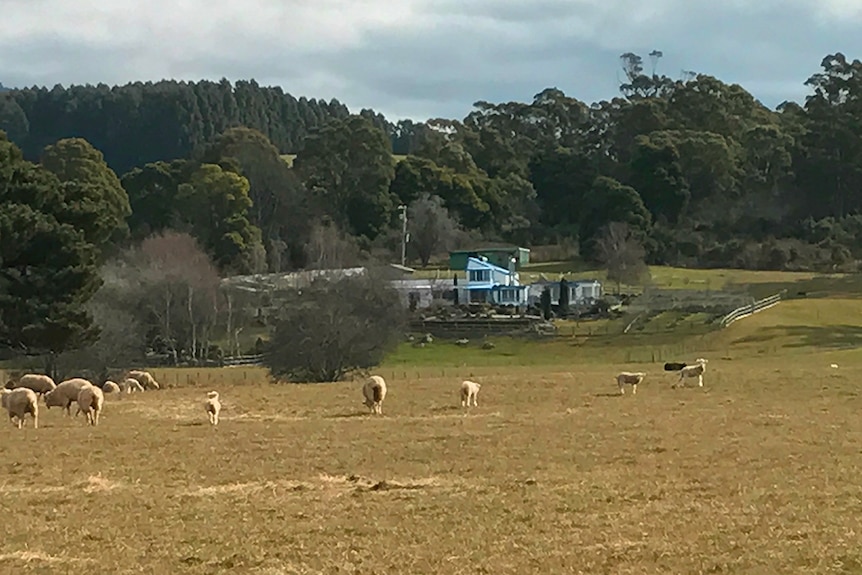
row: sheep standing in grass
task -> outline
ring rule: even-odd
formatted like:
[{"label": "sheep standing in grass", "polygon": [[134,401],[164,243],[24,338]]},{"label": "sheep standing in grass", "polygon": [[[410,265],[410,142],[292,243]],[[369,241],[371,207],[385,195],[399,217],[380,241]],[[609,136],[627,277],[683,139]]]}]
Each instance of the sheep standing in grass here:
[{"label": "sheep standing in grass", "polygon": [[690,365],[683,368],[679,373],[680,373],[678,381],[671,386],[675,389],[678,384],[683,383],[684,379],[697,377],[699,387],[703,387],[703,376],[708,360],[702,358],[698,358],[694,365]]},{"label": "sheep standing in grass", "polygon": [[25,388],[30,389],[40,396],[51,391],[57,387],[52,378],[46,375],[38,374],[25,374],[19,379],[17,383],[12,383],[12,386],[8,389]]},{"label": "sheep standing in grass", "polygon": [[472,405],[478,407],[477,397],[481,388],[481,384],[468,380],[466,380],[461,383],[460,390],[461,403],[462,407],[470,407],[472,400]]},{"label": "sheep standing in grass", "polygon": [[381,376],[372,375],[363,386],[364,405],[370,408],[372,414],[382,414],[382,404],[385,398],[387,391],[387,387],[385,381]]},{"label": "sheep standing in grass", "polygon": [[219,419],[219,415],[221,408],[221,404],[219,398],[219,393],[216,391],[210,391],[207,395],[207,399],[205,403],[205,408],[207,412],[211,425],[218,425]]},{"label": "sheep standing in grass", "polygon": [[115,382],[109,380],[104,382],[101,389],[105,393],[120,393],[120,389],[119,385]]},{"label": "sheep standing in grass", "polygon": [[617,384],[618,382],[619,391],[621,395],[625,393],[624,388],[625,385],[632,385],[632,395],[636,394],[638,384],[642,382],[646,374],[642,372],[620,372],[616,378]]},{"label": "sheep standing in grass", "polygon": [[95,386],[92,385],[88,386],[83,386],[80,390],[77,397],[78,409],[75,416],[82,412],[86,415],[88,423],[93,426],[98,425],[99,416],[104,406],[104,395],[101,389]]},{"label": "sheep standing in grass", "polygon": [[126,377],[135,379],[142,385],[145,390],[160,390],[160,385],[149,372],[138,370],[130,370]]},{"label": "sheep standing in grass", "polygon": [[53,390],[44,395],[45,404],[48,409],[52,407],[60,407],[66,411],[67,415],[71,416],[70,405],[77,400],[81,388],[94,385],[91,382],[82,378],[73,378],[62,382]]},{"label": "sheep standing in grass", "polygon": [[0,391],[0,405],[8,411],[10,419],[20,430],[23,427],[25,415],[29,413],[33,418],[34,429],[38,429],[38,398],[36,393],[32,390],[26,387],[22,387],[11,390],[4,389]]},{"label": "sheep standing in grass", "polygon": [[120,385],[120,389],[127,394],[130,394],[136,392],[143,392],[144,388],[137,379],[131,378],[126,378]]}]

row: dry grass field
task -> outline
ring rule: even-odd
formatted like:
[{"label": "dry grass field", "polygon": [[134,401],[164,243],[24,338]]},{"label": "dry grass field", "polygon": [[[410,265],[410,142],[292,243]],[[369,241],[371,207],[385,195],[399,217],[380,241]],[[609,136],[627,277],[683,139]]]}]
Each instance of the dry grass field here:
[{"label": "dry grass field", "polygon": [[[100,425],[95,428],[43,407],[39,430],[1,425],[3,473],[0,477],[0,573],[381,574],[617,574],[720,573],[773,575],[781,573],[862,573],[862,400],[858,375],[862,357],[856,350],[725,360],[711,354],[704,388],[669,389],[673,377],[654,364],[549,364],[545,366],[422,367],[381,369],[390,386],[381,417],[369,417],[361,403],[360,381],[310,386],[268,384],[261,370],[155,371],[172,388],[108,400]],[[613,374],[626,367],[650,373],[636,395],[617,396]],[[483,384],[478,407],[464,413],[457,398],[457,385],[467,374]],[[202,402],[211,387],[220,390],[224,407],[218,428],[208,425]]]}]

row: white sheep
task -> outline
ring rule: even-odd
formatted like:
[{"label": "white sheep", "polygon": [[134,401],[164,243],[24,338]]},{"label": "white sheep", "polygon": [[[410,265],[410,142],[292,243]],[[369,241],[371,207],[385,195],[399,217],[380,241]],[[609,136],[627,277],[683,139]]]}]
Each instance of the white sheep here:
[{"label": "white sheep", "polygon": [[363,386],[364,405],[370,408],[372,414],[382,414],[382,404],[385,398],[387,391],[387,387],[385,381],[380,375],[372,375]]},{"label": "white sheep", "polygon": [[62,382],[53,390],[44,395],[45,406],[49,409],[56,406],[65,409],[66,413],[71,416],[70,405],[77,400],[80,391],[83,387],[94,386],[91,382],[82,378],[73,378]]},{"label": "white sheep", "polygon": [[86,415],[88,423],[93,426],[98,425],[99,416],[104,407],[104,395],[101,389],[95,386],[92,385],[88,386],[83,386],[80,390],[77,397],[78,409],[75,416],[82,412]]},{"label": "white sheep", "polygon": [[17,383],[13,383],[9,389],[24,388],[30,389],[40,396],[51,391],[57,387],[52,378],[46,375],[38,374],[25,374],[19,379]]},{"label": "white sheep", "polygon": [[143,392],[144,388],[137,379],[131,378],[127,378],[120,384],[120,389],[127,394],[130,394],[136,392]]},{"label": "white sheep", "polygon": [[33,419],[34,429],[38,429],[38,398],[36,393],[32,390],[26,387],[22,387],[11,390],[4,389],[0,391],[0,405],[8,411],[11,422],[19,429],[23,427],[25,415],[29,413]]},{"label": "white sheep", "polygon": [[219,393],[216,391],[210,391],[207,395],[207,399],[205,403],[205,408],[209,418],[210,423],[213,425],[218,425],[219,419],[219,415],[221,408],[221,404],[219,398]]},{"label": "white sheep", "polygon": [[621,372],[616,377],[619,389],[621,395],[625,393],[624,386],[628,384],[632,386],[632,395],[636,394],[638,384],[642,382],[646,374],[642,372]]},{"label": "white sheep", "polygon": [[103,383],[102,388],[103,393],[120,393],[120,389],[119,385],[115,382],[108,380]]},{"label": "white sheep", "polygon": [[472,399],[472,406],[478,406],[477,396],[481,388],[481,384],[469,380],[465,380],[461,383],[460,390],[461,403],[462,407],[470,407]]},{"label": "white sheep", "polygon": [[702,358],[698,358],[694,365],[689,365],[680,370],[679,380],[671,386],[675,389],[678,384],[682,383],[684,379],[697,377],[699,387],[703,387],[703,375],[705,372],[707,360]]},{"label": "white sheep", "polygon": [[126,378],[132,378],[138,381],[142,385],[145,390],[160,390],[160,385],[149,372],[138,370],[130,370],[126,376]]}]

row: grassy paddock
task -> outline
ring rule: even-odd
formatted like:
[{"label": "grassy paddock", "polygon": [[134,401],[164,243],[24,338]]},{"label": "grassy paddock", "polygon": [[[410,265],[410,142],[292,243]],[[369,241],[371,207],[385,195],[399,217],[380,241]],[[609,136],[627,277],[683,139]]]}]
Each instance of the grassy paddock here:
[{"label": "grassy paddock", "polygon": [[[465,370],[414,367],[403,376],[391,365],[383,418],[364,415],[358,382],[317,386],[267,385],[258,369],[215,369],[181,387],[108,399],[100,427],[91,428],[54,410],[43,411],[40,430],[2,427],[6,471],[0,501],[0,570],[12,573],[85,572],[94,568],[107,573],[480,573],[520,575],[526,573],[852,573],[862,568],[857,529],[862,487],[858,480],[862,398],[855,378],[862,356],[852,351],[770,359],[725,360],[711,358],[704,388],[671,389],[661,367],[612,364],[476,367],[474,377],[484,384],[476,410],[463,414],[455,392]],[[612,375],[623,367],[645,368],[650,374],[637,395],[616,396]],[[210,387],[221,390],[224,407],[219,428],[208,426],[201,402]],[[170,383],[171,372],[155,370]]]}]

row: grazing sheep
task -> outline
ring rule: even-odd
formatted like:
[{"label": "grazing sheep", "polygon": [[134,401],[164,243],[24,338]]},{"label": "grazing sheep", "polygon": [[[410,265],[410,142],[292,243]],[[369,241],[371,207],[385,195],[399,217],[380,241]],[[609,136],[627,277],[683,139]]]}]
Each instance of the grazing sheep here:
[{"label": "grazing sheep", "polygon": [[385,398],[387,391],[387,387],[383,378],[373,374],[363,386],[364,404],[371,409],[371,413],[376,414],[382,414],[382,404]]},{"label": "grazing sheep", "polygon": [[219,393],[216,391],[210,391],[207,395],[207,399],[205,403],[205,408],[208,414],[211,425],[218,425],[219,415],[221,408],[221,404],[219,398]]},{"label": "grazing sheep", "polygon": [[664,364],[664,371],[679,371],[686,367],[687,363],[677,362],[669,362]]},{"label": "grazing sheep", "polygon": [[135,379],[142,385],[145,390],[160,390],[160,385],[149,372],[138,370],[130,370],[126,377]]},{"label": "grazing sheep", "polygon": [[130,394],[134,392],[143,392],[144,388],[137,379],[131,378],[126,378],[120,385],[120,389],[127,394]]},{"label": "grazing sheep", "polygon": [[460,390],[461,403],[462,407],[469,407],[472,399],[472,405],[477,407],[478,405],[477,397],[481,388],[481,384],[467,380],[466,380],[461,383]]},{"label": "grazing sheep", "polygon": [[82,412],[86,415],[88,423],[93,426],[98,425],[99,416],[104,406],[104,395],[101,389],[95,386],[92,385],[88,386],[83,386],[80,390],[77,397],[78,409],[75,416]]},{"label": "grazing sheep", "polygon": [[40,396],[56,388],[56,385],[52,378],[46,375],[38,374],[25,374],[15,383],[9,382],[13,385],[8,389],[25,388],[30,389]]},{"label": "grazing sheep", "polygon": [[73,378],[62,382],[53,390],[44,395],[45,406],[49,409],[56,406],[66,410],[67,415],[71,416],[70,405],[76,400],[81,389],[88,386],[95,386],[89,381],[82,378]]},{"label": "grazing sheep", "polygon": [[36,393],[32,390],[26,387],[22,387],[11,390],[4,389],[0,391],[0,405],[8,411],[10,419],[15,426],[19,429],[23,427],[25,415],[29,413],[33,419],[34,429],[38,429],[38,398]]},{"label": "grazing sheep", "polygon": [[617,375],[616,380],[618,384],[620,395],[624,394],[624,385],[628,384],[632,386],[632,395],[636,394],[638,384],[642,382],[646,374],[642,372],[622,372]]},{"label": "grazing sheep", "polygon": [[678,381],[671,386],[675,389],[678,384],[682,383],[684,379],[697,377],[699,387],[703,387],[703,375],[705,371],[708,360],[702,358],[698,358],[694,365],[690,365],[683,368],[680,372]]},{"label": "grazing sheep", "polygon": [[101,389],[105,393],[120,393],[120,389],[119,385],[115,382],[109,380],[104,382]]}]

